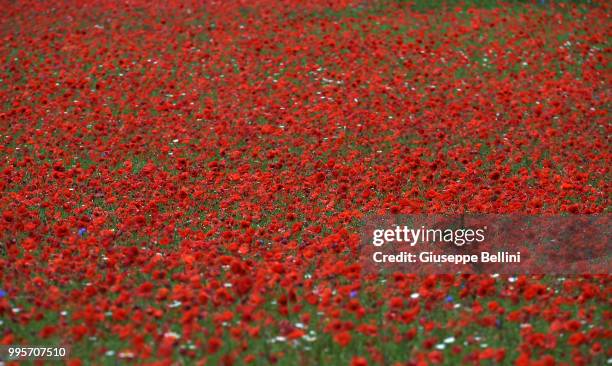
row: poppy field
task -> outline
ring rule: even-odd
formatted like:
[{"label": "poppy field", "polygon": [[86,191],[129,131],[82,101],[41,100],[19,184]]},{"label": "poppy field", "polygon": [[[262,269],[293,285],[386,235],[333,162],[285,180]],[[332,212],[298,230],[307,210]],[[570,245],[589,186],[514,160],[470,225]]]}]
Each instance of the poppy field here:
[{"label": "poppy field", "polygon": [[554,276],[542,275],[365,273],[357,259],[361,221],[368,214],[495,213],[606,215],[610,213],[610,114],[610,3],[605,1],[550,2],[352,0],[334,1],[85,1],[2,1],[0,31],[0,345],[65,345],[71,350],[64,364],[77,365],[583,365],[612,365],[612,282],[609,274]]}]

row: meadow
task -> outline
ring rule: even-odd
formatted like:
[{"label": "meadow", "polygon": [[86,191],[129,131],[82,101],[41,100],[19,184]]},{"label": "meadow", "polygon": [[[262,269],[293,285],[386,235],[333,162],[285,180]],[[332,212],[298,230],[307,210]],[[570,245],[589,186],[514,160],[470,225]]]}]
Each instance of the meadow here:
[{"label": "meadow", "polygon": [[3,1],[0,30],[0,345],[69,345],[68,365],[354,365],[602,365],[612,363],[612,283],[609,273],[578,276],[456,274],[423,276],[407,273],[364,274],[357,258],[361,220],[368,214],[460,213],[603,214],[610,213],[610,3],[605,1],[322,1],[84,1]]}]

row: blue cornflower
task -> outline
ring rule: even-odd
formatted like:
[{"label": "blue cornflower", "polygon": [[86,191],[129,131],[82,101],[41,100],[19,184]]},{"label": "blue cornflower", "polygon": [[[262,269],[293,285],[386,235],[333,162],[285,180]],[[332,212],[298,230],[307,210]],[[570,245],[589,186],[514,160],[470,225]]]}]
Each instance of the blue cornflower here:
[{"label": "blue cornflower", "polygon": [[86,228],[80,228],[78,231],[78,235],[81,236],[85,236],[83,235],[87,232]]}]

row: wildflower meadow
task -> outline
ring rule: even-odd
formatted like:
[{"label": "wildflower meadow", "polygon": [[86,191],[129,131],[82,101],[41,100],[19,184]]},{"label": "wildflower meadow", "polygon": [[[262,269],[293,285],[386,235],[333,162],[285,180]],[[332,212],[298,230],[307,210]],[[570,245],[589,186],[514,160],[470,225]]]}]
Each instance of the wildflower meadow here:
[{"label": "wildflower meadow", "polygon": [[359,256],[364,218],[369,215],[453,214],[606,215],[610,212],[611,123],[611,3],[607,1],[274,0],[160,1],[126,0],[0,1],[0,346],[65,348],[65,357],[0,360],[0,365],[383,365],[612,365],[612,278],[608,272],[575,275],[474,273],[417,273],[409,271],[365,271]]}]

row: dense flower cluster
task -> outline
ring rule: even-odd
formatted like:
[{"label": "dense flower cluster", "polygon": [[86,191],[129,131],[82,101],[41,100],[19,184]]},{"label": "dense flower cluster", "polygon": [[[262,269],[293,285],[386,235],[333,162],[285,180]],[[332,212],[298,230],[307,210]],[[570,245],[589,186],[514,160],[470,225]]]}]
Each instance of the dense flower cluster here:
[{"label": "dense flower cluster", "polygon": [[567,278],[475,275],[364,275],[354,258],[359,239],[359,221],[365,213],[601,213],[609,210],[610,9],[605,0],[596,5],[522,5],[488,8],[450,7],[428,10],[403,1],[262,1],[170,2],[89,0],[74,2],[4,2],[0,20],[0,344],[70,344],[70,365],[108,362],[230,364],[445,364],[494,362],[549,365],[564,361],[583,365],[610,362],[611,282],[607,274]]}]

